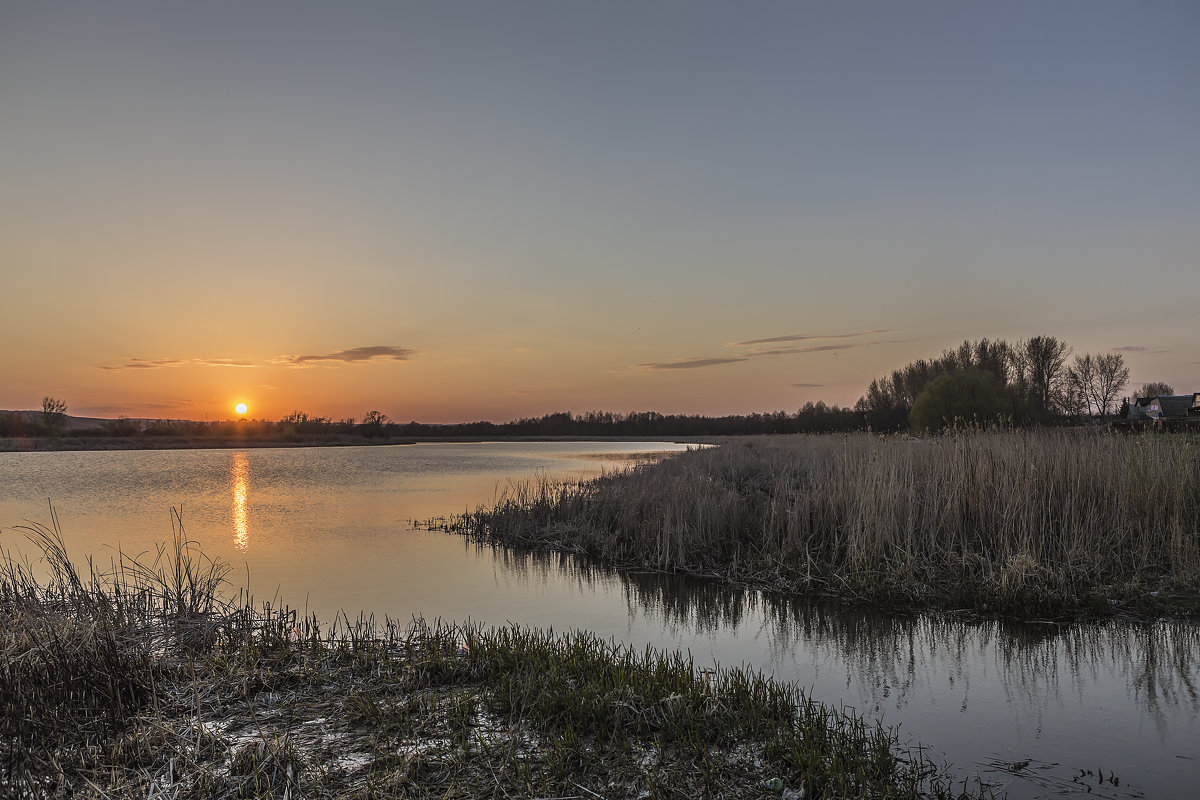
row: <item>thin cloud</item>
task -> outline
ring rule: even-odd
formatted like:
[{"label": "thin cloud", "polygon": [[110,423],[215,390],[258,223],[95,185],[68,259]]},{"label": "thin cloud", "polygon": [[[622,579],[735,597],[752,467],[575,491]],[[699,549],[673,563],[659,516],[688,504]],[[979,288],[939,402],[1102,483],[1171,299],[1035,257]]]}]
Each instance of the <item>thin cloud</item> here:
[{"label": "thin cloud", "polygon": [[859,342],[845,342],[832,344],[812,345],[753,351],[746,353],[746,357],[769,357],[833,351],[873,346],[883,344],[901,343],[908,340],[889,339],[887,340],[874,340]]},{"label": "thin cloud", "polygon": [[378,358],[394,360],[410,360],[415,351],[411,349],[379,345],[354,348],[331,353],[288,356],[281,356],[272,362],[297,366],[328,361],[351,363],[366,361]]},{"label": "thin cloud", "polygon": [[1159,349],[1153,349],[1141,346],[1121,346],[1110,349],[1110,352],[1129,353],[1141,353],[1160,354],[1169,352],[1170,351]]},{"label": "thin cloud", "polygon": [[[836,351],[886,344],[902,343],[912,340],[896,339],[886,339],[852,342],[843,342],[749,351],[736,356],[707,358],[699,357],[660,362],[643,363],[632,365],[635,369],[666,370],[692,369],[746,361],[761,357],[772,357],[812,353]],[[786,337],[776,337],[775,342]]]},{"label": "thin cloud", "polygon": [[796,388],[820,388],[824,386],[824,384],[808,383],[793,383],[789,385]]},{"label": "thin cloud", "polygon": [[634,365],[638,367],[653,370],[667,370],[692,369],[745,361],[749,359],[742,357],[728,357],[724,358],[692,358],[666,362],[645,363]]},{"label": "thin cloud", "polygon": [[115,371],[134,369],[148,369],[173,368],[192,364],[207,366],[234,367],[254,367],[259,365],[246,361],[221,358],[184,359],[171,358],[156,359],[128,358],[124,364],[100,366],[100,370]]},{"label": "thin cloud", "polygon": [[115,371],[129,369],[145,369],[168,368],[182,366],[190,362],[185,359],[150,359],[130,358],[123,364],[112,366],[101,366],[100,369],[111,371]]},{"label": "thin cloud", "polygon": [[869,343],[851,343],[849,344],[832,344],[772,349],[773,350],[754,351],[746,355],[753,357],[769,357],[819,352],[836,351],[855,347],[864,346]]},{"label": "thin cloud", "polygon": [[736,342],[730,345],[736,347],[745,347],[766,344],[774,344],[788,342],[843,339],[891,332],[887,330],[867,330],[863,331],[841,334],[819,335],[814,334],[804,335],[787,335]]},{"label": "thin cloud", "polygon": [[230,367],[237,367],[242,368],[259,366],[251,362],[228,359],[197,359],[195,363],[207,366]]}]

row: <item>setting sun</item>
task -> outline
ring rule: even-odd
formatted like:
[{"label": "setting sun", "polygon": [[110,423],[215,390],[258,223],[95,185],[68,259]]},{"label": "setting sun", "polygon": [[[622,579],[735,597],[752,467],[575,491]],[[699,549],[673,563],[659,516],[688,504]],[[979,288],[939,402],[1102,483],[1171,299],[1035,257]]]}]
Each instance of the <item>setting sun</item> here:
[{"label": "setting sun", "polygon": [[248,409],[247,405],[244,403],[239,403],[235,405],[235,412],[239,415],[244,415],[247,413]]}]

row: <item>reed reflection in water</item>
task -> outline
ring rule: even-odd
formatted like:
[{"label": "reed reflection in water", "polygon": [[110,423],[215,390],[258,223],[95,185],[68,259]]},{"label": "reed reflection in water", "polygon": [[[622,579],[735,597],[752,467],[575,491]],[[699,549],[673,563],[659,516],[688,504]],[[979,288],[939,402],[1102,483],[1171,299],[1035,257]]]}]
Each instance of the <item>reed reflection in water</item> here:
[{"label": "reed reflection in water", "polygon": [[249,545],[249,531],[247,505],[250,473],[249,460],[246,451],[234,451],[232,455],[231,468],[232,492],[232,517],[234,536],[234,546],[239,550],[246,550]]},{"label": "reed reflection in water", "polygon": [[690,650],[701,667],[706,644],[724,665],[743,663],[808,688],[819,700],[847,705],[891,725],[901,724],[907,736],[945,748],[947,757],[965,771],[1032,759],[1048,766],[1036,775],[1041,785],[1029,784],[1029,776],[1000,774],[1010,797],[1042,797],[1047,788],[1083,795],[1086,786],[1070,782],[1080,769],[1103,768],[1122,777],[1122,787],[1105,787],[1116,798],[1142,790],[1148,796],[1170,796],[1186,783],[1200,749],[1200,626],[1186,622],[1110,620],[1065,624],[1020,622],[928,613],[897,614],[802,601],[784,595],[734,587],[696,578],[614,570],[558,554],[517,552],[497,547],[491,555],[502,569],[532,581],[569,584],[590,593],[616,583],[627,607],[630,628],[659,630],[659,646],[672,643]]},{"label": "reed reflection in water", "polygon": [[[494,558],[515,576],[549,578],[553,572],[588,591],[613,578],[619,581],[630,613],[659,618],[668,629],[693,634],[753,628],[765,635],[774,656],[781,659],[805,651],[815,653],[812,662],[844,661],[859,678],[863,697],[899,708],[909,701],[924,666],[937,665],[950,684],[969,679],[963,667],[989,652],[995,676],[1010,689],[1014,700],[1054,702],[1067,695],[1078,696],[1103,673],[1119,673],[1140,708],[1159,720],[1167,709],[1181,708],[1200,715],[1200,627],[1186,622],[1112,620],[1065,624],[979,619],[951,614],[895,614],[806,601],[780,594],[735,587],[686,576],[616,570],[552,553],[522,553],[495,547]],[[969,701],[969,687],[964,687],[963,709]]]}]

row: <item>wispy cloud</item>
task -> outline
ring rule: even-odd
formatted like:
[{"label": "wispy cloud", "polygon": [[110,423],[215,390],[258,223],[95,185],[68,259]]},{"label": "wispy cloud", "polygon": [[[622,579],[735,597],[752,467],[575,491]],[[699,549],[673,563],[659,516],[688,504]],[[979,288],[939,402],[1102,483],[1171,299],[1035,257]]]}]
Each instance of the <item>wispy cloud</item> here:
[{"label": "wispy cloud", "polygon": [[673,370],[701,368],[723,364],[739,362],[749,360],[744,357],[728,357],[726,358],[694,358],[663,362],[645,363],[635,365],[636,367],[653,370]]},{"label": "wispy cloud", "polygon": [[157,359],[129,358],[123,364],[101,366],[100,369],[111,371],[171,368],[192,365],[209,367],[252,368],[273,365],[304,366],[322,362],[354,363],[376,359],[408,360],[416,353],[412,349],[380,345],[353,348],[322,354],[286,355],[263,362],[224,358],[197,358],[193,359],[165,358]]},{"label": "wispy cloud", "polygon": [[789,385],[796,388],[820,388],[824,386],[824,384],[808,383],[793,383]]},{"label": "wispy cloud", "polygon": [[770,357],[811,353],[837,351],[886,344],[902,343],[908,340],[896,339],[884,339],[855,342],[845,342],[816,345],[809,345],[763,350],[756,350],[745,353],[746,357]]},{"label": "wispy cloud", "polygon": [[111,371],[134,369],[148,369],[171,368],[189,365],[196,365],[220,367],[252,367],[259,366],[251,362],[231,359],[217,358],[185,359],[172,358],[154,359],[128,358],[124,364],[100,366],[100,369]]},{"label": "wispy cloud", "polygon": [[112,366],[101,366],[100,368],[104,370],[113,371],[131,369],[147,369],[166,368],[182,366],[190,362],[186,359],[152,359],[130,358],[123,364]]},{"label": "wispy cloud", "polygon": [[887,330],[868,330],[841,334],[805,334],[787,335],[736,342],[730,346],[743,347],[790,342],[825,340],[838,340],[885,333],[891,332]]},{"label": "wispy cloud", "polygon": [[194,363],[207,366],[226,367],[237,367],[242,368],[259,366],[251,362],[229,359],[197,359]]},{"label": "wispy cloud", "polygon": [[325,354],[316,354],[285,356],[274,359],[272,363],[285,364],[297,366],[329,361],[351,363],[366,361],[378,358],[394,360],[410,360],[415,353],[412,349],[380,345],[353,348]]},{"label": "wispy cloud", "polygon": [[1118,347],[1111,348],[1110,352],[1127,353],[1141,353],[1160,354],[1170,352],[1162,349],[1154,349],[1141,346],[1120,346]]},{"label": "wispy cloud", "polygon": [[[784,356],[835,351],[904,342],[909,340],[897,339],[875,339],[863,341],[844,341],[822,344],[812,344],[778,348],[743,351],[734,356],[718,357],[698,357],[659,362],[635,364],[633,368],[656,370],[672,370],[701,368],[731,363],[748,361],[755,358]],[[730,347],[745,347],[759,343],[814,340],[821,339],[844,339],[854,336],[866,335],[869,331],[859,333],[820,337],[816,336],[802,337],[773,337],[769,339],[751,340],[730,345]]]},{"label": "wispy cloud", "polygon": [[807,353],[835,351],[865,346],[872,343],[847,343],[803,346],[754,351],[746,355],[753,357],[769,357]]}]

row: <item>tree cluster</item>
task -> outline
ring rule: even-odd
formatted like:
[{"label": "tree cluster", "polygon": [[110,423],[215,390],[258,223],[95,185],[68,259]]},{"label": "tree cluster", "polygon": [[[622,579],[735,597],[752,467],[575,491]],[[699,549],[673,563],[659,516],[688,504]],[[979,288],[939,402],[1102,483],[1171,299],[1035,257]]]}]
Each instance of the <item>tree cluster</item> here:
[{"label": "tree cluster", "polygon": [[916,360],[871,383],[856,407],[870,428],[883,431],[904,429],[933,430],[956,424],[1007,425],[1041,424],[1106,417],[1115,410],[1130,376],[1121,353],[1082,354],[1069,361],[1072,349],[1065,341],[1052,336],[1037,336],[1015,343],[999,340],[967,341],[935,358]]}]

